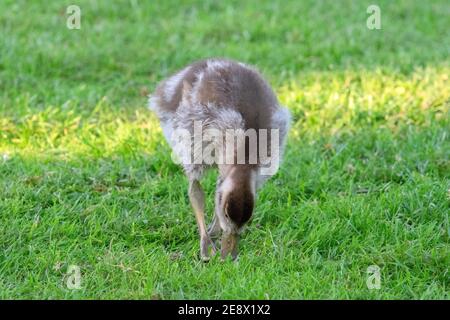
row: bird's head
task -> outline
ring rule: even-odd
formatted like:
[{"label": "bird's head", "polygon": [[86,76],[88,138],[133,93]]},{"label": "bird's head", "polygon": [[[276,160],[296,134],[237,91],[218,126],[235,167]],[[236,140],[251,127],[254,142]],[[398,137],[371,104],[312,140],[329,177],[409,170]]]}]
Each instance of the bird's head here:
[{"label": "bird's head", "polygon": [[220,225],[222,230],[221,251],[221,256],[224,260],[230,253],[233,259],[237,258],[239,235],[243,228],[250,219],[253,212],[255,201],[255,173],[253,169],[248,167],[233,167],[220,184],[218,188],[218,201],[216,210],[219,218]]}]

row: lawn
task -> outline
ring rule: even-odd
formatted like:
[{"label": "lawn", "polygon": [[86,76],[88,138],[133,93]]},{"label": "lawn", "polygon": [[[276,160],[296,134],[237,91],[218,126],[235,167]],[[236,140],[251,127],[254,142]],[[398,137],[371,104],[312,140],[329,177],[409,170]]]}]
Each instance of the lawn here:
[{"label": "lawn", "polygon": [[[450,233],[450,115],[450,4],[447,0],[431,1],[280,1],[87,1],[37,1],[3,0],[0,4],[0,298],[89,299],[197,299],[317,299],[449,299]],[[221,55],[256,65],[272,84],[281,102],[290,108],[293,118],[285,158],[279,172],[260,191],[253,219],[241,241],[239,262],[199,261],[197,228],[187,195],[187,180],[178,166],[171,162],[170,152],[154,115],[146,108],[147,98],[159,80],[194,60]],[[81,30],[71,30],[66,27],[66,5],[77,4],[81,9]],[[375,3],[381,8],[381,30],[368,30],[366,7]],[[202,182],[207,194],[209,220],[212,216],[215,173],[211,171]],[[79,289],[67,288],[68,268],[77,265],[82,275]],[[380,289],[368,289],[368,266],[380,268]]]}]

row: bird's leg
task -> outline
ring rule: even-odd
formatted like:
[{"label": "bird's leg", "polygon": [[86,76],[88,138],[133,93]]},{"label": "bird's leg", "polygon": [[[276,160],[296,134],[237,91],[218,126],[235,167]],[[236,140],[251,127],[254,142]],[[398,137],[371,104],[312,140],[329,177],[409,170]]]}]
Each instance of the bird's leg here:
[{"label": "bird's leg", "polygon": [[221,229],[218,216],[218,210],[220,210],[220,201],[221,196],[220,192],[216,192],[215,207],[215,212],[212,223],[208,226],[208,235],[209,235],[211,239],[217,238],[219,236]]},{"label": "bird's leg", "polygon": [[218,214],[215,214],[212,222],[208,227],[208,234],[211,239],[217,238],[219,236],[221,229],[217,215]]},{"label": "bird's leg", "polygon": [[206,261],[209,260],[209,254],[208,250],[210,244],[212,248],[213,255],[216,251],[213,243],[209,237],[206,230],[205,217],[204,213],[205,209],[205,200],[204,193],[202,189],[198,180],[191,180],[189,184],[189,195],[190,201],[194,211],[198,226],[199,230],[200,238],[200,253],[202,260]]},{"label": "bird's leg", "polygon": [[219,218],[221,207],[220,209],[222,198],[222,193],[220,190],[221,184],[223,183],[223,179],[221,175],[219,175],[217,181],[216,185],[215,204],[215,210],[213,218],[213,220],[209,226],[208,227],[208,234],[210,238],[216,240],[220,234],[222,230],[219,222]]}]

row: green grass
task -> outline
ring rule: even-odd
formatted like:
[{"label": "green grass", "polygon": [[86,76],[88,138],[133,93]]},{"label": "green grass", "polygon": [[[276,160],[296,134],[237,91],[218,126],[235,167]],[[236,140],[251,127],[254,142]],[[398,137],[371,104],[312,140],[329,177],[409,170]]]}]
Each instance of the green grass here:
[{"label": "green grass", "polygon": [[[366,8],[374,1],[113,1],[75,1],[82,9],[82,30],[67,30],[65,8],[74,1],[4,1],[0,2],[0,298],[160,298],[247,298],[266,299],[342,298],[449,299],[450,134],[449,130],[450,82],[450,6],[448,1],[375,1],[381,8],[382,30],[366,29]],[[146,97],[160,79],[191,61],[209,56],[225,56],[257,65],[272,83],[282,103],[290,107],[293,118],[285,160],[279,172],[260,192],[254,217],[241,242],[238,263],[216,259],[205,265],[198,258],[198,234],[186,193],[187,181],[179,168],[170,161],[170,152],[154,116],[146,108]],[[82,289],[70,291],[65,284],[68,265],[79,265],[82,273]],[[368,290],[366,269],[372,264],[381,267],[381,290]],[[207,207],[211,218],[215,173],[209,173],[202,183],[209,196]]]}]

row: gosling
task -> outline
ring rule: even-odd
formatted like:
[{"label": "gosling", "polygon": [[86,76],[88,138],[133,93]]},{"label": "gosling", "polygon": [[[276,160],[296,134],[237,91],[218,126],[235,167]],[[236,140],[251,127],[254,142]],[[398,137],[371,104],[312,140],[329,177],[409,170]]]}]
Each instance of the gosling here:
[{"label": "gosling", "polygon": [[[278,163],[281,159],[290,122],[290,114],[287,108],[280,106],[277,98],[270,86],[255,68],[239,62],[226,59],[207,59],[192,63],[160,83],[149,99],[149,108],[154,111],[159,120],[165,137],[182,166],[189,181],[188,193],[198,226],[200,238],[200,258],[206,262],[217,250],[214,241],[221,235],[221,258],[225,259],[230,254],[233,260],[237,258],[239,236],[252,216],[255,205],[256,192],[278,169]],[[199,182],[205,170],[210,168],[218,169],[215,199],[215,210],[212,222],[207,229],[205,221],[205,196]],[[201,150],[205,145],[204,132],[216,132],[216,137],[210,141],[214,152],[210,154],[214,161],[203,159]],[[193,139],[179,143],[179,131]],[[228,132],[237,132],[236,136],[225,141]],[[195,128],[197,124],[204,130],[199,136]],[[267,159],[277,162],[274,169],[271,163]],[[202,139],[200,143],[195,142],[196,137]]]}]

